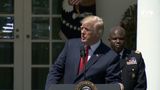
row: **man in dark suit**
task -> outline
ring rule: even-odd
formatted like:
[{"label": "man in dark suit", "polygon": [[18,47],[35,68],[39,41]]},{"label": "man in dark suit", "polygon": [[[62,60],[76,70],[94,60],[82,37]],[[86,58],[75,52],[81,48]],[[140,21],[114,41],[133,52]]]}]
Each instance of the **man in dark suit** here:
[{"label": "man in dark suit", "polygon": [[141,54],[139,51],[131,50],[125,48],[125,39],[126,34],[125,29],[120,26],[116,26],[112,28],[109,35],[109,39],[108,39],[113,50],[118,53],[121,59],[120,61],[120,65],[122,70],[121,71],[121,75],[122,83],[124,86],[124,90],[146,90],[147,86],[146,76],[145,71],[145,64]]},{"label": "man in dark suit", "polygon": [[[50,71],[47,78],[45,90],[49,90],[47,89],[53,84],[57,84],[63,77],[63,83],[66,84],[76,84],[82,81],[87,80],[92,82],[95,84],[115,83],[119,83],[121,82],[119,74],[120,74],[119,62],[117,54],[107,46],[101,41],[101,37],[103,32],[104,26],[103,21],[100,17],[96,16],[88,16],[82,20],[81,23],[82,23],[81,28],[81,38],[79,39],[72,39],[67,41],[62,51],[54,64],[54,65],[51,66]],[[79,70],[80,62],[80,54],[84,52],[81,52],[82,46],[84,47],[89,46],[90,46],[89,50],[86,61],[85,68],[82,69],[84,70]]]}]

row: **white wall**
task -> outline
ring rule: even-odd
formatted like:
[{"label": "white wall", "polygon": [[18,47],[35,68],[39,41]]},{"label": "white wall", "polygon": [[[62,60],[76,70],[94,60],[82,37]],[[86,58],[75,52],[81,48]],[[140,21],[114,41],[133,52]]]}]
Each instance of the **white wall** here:
[{"label": "white wall", "polygon": [[103,40],[107,45],[108,43],[107,39],[109,30],[115,25],[119,23],[121,19],[122,18],[125,11],[129,6],[130,5],[131,5],[136,2],[138,1],[135,0],[96,0],[96,5],[97,5],[96,7],[97,15],[103,18],[105,23],[105,30]]},{"label": "white wall", "polygon": [[160,37],[159,33],[160,35],[160,0],[139,0],[138,3],[138,18],[137,41],[137,47],[142,53],[145,61],[146,67],[147,82],[148,88],[147,90],[160,90],[160,69]]}]

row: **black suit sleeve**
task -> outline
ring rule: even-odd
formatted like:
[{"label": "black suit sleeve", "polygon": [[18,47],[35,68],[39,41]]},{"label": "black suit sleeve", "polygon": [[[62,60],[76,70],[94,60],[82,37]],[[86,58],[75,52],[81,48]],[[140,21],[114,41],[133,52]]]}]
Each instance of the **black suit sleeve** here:
[{"label": "black suit sleeve", "polygon": [[143,58],[141,54],[139,54],[138,58],[139,56],[139,61],[138,68],[139,68],[138,72],[137,83],[134,89],[135,90],[146,90],[147,86],[147,83],[145,69],[145,64]]},{"label": "black suit sleeve", "polygon": [[59,83],[62,78],[63,78],[64,72],[65,63],[67,50],[68,43],[67,41],[63,49],[57,59],[56,59],[55,63],[51,65],[47,78],[45,88],[45,90],[48,90],[49,88],[52,84],[56,84]]},{"label": "black suit sleeve", "polygon": [[120,83],[121,82],[120,71],[120,63],[119,56],[115,56],[117,57],[113,58],[113,61],[111,61],[108,67],[106,73],[107,71],[106,78],[106,83]]}]

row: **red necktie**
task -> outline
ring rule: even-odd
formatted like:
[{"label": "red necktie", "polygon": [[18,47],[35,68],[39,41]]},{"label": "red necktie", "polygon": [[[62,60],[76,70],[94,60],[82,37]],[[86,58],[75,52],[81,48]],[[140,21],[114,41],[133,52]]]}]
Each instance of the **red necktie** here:
[{"label": "red necktie", "polygon": [[85,49],[85,53],[86,51],[85,55],[86,53],[85,57],[81,57],[80,59],[79,70],[79,74],[82,72],[85,67],[85,64],[86,66],[88,59],[88,55],[89,47],[88,45]]}]

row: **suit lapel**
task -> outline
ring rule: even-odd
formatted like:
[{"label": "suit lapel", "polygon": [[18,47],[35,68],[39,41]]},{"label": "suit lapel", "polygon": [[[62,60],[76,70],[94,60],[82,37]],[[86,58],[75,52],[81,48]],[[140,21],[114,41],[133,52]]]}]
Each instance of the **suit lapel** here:
[{"label": "suit lapel", "polygon": [[79,69],[80,57],[80,48],[82,45],[82,44],[81,42],[77,48],[79,49],[79,50],[76,55],[77,55],[76,61],[75,59],[74,62],[74,77],[72,78],[76,78],[78,74]]},{"label": "suit lapel", "polygon": [[[91,57],[86,65],[85,71],[86,70],[87,71],[91,66],[97,62],[97,61],[104,53],[105,52],[103,46],[104,48],[104,43],[103,45],[102,41],[95,51]],[[84,70],[81,72],[84,73]]]},{"label": "suit lapel", "polygon": [[74,65],[75,63],[74,73],[75,78],[76,77],[78,73],[79,69],[78,71],[79,67],[80,59],[80,52],[78,56],[77,54],[77,59],[73,61],[75,62]]},{"label": "suit lapel", "polygon": [[[77,74],[77,78],[73,81],[76,82],[78,81],[76,80],[78,80],[82,77],[83,77],[85,72],[87,72],[90,67],[98,61],[101,56],[105,54],[107,50],[106,51],[106,46],[101,42],[97,49],[96,50],[93,54],[90,59],[86,65],[85,71],[84,69],[78,76]],[[78,65],[79,67],[79,62]],[[77,70],[78,70],[78,69],[77,68]],[[78,73],[78,72],[77,71],[77,73]]]},{"label": "suit lapel", "polygon": [[86,70],[88,70],[92,65],[96,63],[98,59],[103,55],[101,54],[96,54],[92,55],[86,66]]},{"label": "suit lapel", "polygon": [[98,59],[103,55],[101,54],[95,54],[97,55],[92,55],[90,59],[86,65],[85,70],[82,71],[81,74],[88,70],[92,65],[96,63]]}]

